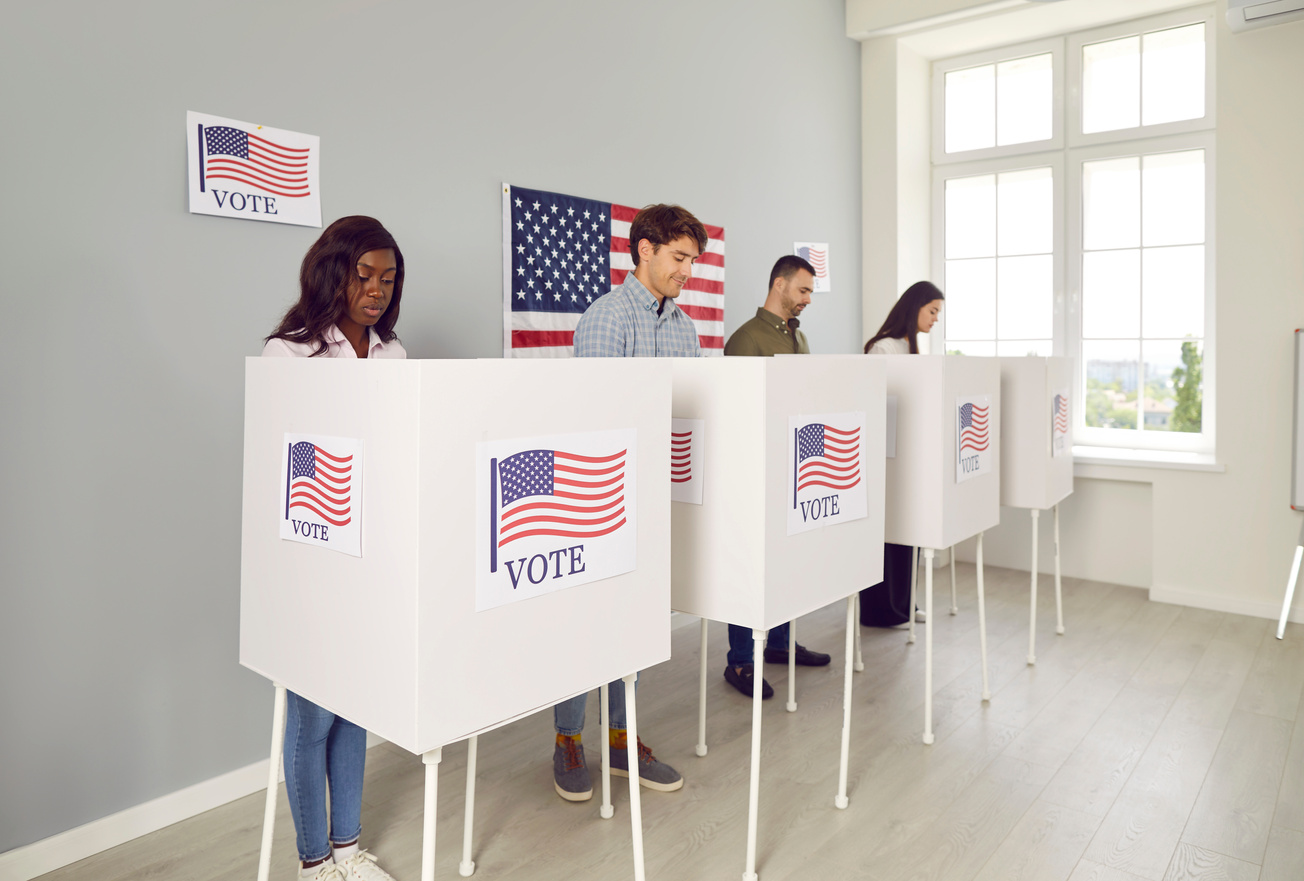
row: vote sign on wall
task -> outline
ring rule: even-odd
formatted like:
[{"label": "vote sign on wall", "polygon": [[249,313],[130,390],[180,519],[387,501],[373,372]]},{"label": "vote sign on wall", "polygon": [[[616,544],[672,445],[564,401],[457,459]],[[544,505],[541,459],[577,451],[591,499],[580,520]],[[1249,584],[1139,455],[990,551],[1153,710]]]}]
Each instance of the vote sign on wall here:
[{"label": "vote sign on wall", "polygon": [[866,517],[868,508],[868,493],[865,481],[865,435],[866,418],[863,411],[789,417],[787,534],[791,535]]},{"label": "vote sign on wall", "polygon": [[957,451],[956,474],[957,483],[991,472],[994,467],[995,458],[991,440],[991,404],[989,395],[957,397],[956,404],[956,447]]},{"label": "vote sign on wall", "polygon": [[476,569],[476,611],[480,611],[629,572],[636,567],[637,433],[631,429],[477,443],[476,462],[477,508]]},{"label": "vote sign on wall", "polygon": [[355,556],[361,557],[362,487],[362,459],[363,443],[361,439],[285,433],[280,485],[281,503],[280,538],[326,548]]}]

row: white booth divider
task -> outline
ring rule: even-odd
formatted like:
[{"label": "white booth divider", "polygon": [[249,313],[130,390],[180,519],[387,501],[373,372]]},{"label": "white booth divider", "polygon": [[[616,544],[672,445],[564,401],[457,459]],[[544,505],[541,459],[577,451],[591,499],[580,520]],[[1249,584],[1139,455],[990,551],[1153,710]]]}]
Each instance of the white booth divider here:
[{"label": "white booth divider", "polygon": [[1054,509],[1054,577],[1058,634],[1064,634],[1060,564],[1059,503],[1073,492],[1072,418],[1069,410],[1073,372],[1072,361],[1065,357],[1004,357],[999,359],[1001,368],[1001,502],[1003,506],[1029,509],[1031,518],[1030,612],[1028,664],[1035,664],[1038,563],[1038,522],[1041,509]]},{"label": "white booth divider", "polygon": [[[641,359],[404,361],[248,358],[246,365],[240,662],[278,685],[276,725],[281,726],[285,687],[426,759],[427,783],[422,881],[433,878],[435,800],[440,749],[572,697],[670,658],[669,466],[670,376],[665,364]],[[487,578],[486,554],[498,546],[506,558],[518,547],[497,532],[500,508],[483,462],[484,449],[563,450],[605,431],[630,439],[622,471],[628,507],[624,538],[635,551],[632,570],[580,584],[586,565],[598,565],[591,538],[556,538],[558,548],[590,545],[588,556],[581,550],[513,561],[494,559],[495,568],[515,577],[490,607],[476,597]],[[282,538],[282,526],[295,512],[287,507],[287,435],[358,440],[351,516],[361,518],[361,557]],[[636,878],[643,878],[637,773],[629,778]],[[631,767],[637,767],[634,688],[627,688]],[[269,805],[273,803],[281,731],[274,731]],[[321,634],[340,633],[340,620],[348,622],[348,650]],[[556,639],[559,632],[584,634],[582,639]],[[467,850],[461,871],[473,870]]]},{"label": "white booth divider", "polygon": [[[748,843],[745,879],[756,879],[755,863],[760,749],[761,663],[767,630],[844,598],[848,605],[841,764],[836,807],[846,807],[853,628],[852,600],[858,590],[879,580],[882,570],[885,395],[883,364],[864,357],[803,355],[768,358],[678,359],[673,362],[675,419],[700,420],[702,435],[694,467],[702,482],[701,503],[677,502],[672,505],[672,607],[702,617],[702,672],[698,756],[705,755],[706,618],[752,628],[756,660]],[[856,440],[860,474],[856,487],[820,490],[813,502],[794,496],[795,471],[807,451],[794,452],[798,431],[858,418],[864,421]],[[858,492],[864,515],[848,519]]]},{"label": "white booth divider", "polygon": [[[924,743],[932,743],[932,694],[933,560],[935,550],[949,547],[969,537],[978,536],[977,578],[983,687],[982,700],[990,700],[987,676],[981,533],[999,523],[1001,418],[1000,365],[996,358],[964,356],[874,356],[865,356],[886,365],[886,392],[895,407],[894,455],[886,460],[885,499],[885,541],[924,549],[925,562],[925,668]],[[914,629],[912,589],[911,642]],[[980,437],[976,442],[969,439],[976,429]],[[964,413],[966,403],[977,407]]]}]

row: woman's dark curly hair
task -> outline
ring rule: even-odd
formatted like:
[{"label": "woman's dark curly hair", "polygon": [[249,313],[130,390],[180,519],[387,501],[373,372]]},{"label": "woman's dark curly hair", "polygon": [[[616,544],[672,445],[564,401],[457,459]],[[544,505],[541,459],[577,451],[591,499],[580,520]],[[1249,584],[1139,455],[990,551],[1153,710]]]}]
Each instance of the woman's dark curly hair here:
[{"label": "woman's dark curly hair", "polygon": [[327,331],[348,313],[347,292],[357,280],[357,264],[365,253],[376,250],[391,249],[395,253],[396,271],[390,303],[373,328],[383,342],[397,339],[393,329],[399,315],[404,275],[403,255],[392,235],[374,218],[356,215],[341,218],[330,225],[307,252],[300,268],[300,298],[286,313],[277,328],[265,341],[279,338],[291,342],[316,344],[312,357],[327,351]]}]

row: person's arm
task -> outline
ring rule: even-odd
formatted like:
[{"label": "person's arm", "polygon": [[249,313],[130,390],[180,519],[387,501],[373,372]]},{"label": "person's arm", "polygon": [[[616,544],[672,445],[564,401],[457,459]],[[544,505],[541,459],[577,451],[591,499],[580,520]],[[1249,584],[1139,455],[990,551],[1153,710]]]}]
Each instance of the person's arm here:
[{"label": "person's arm", "polygon": [[747,330],[741,328],[731,335],[724,348],[725,356],[760,356],[764,354],[761,350],[759,345],[753,337]]},{"label": "person's arm", "polygon": [[574,357],[624,357],[626,353],[626,345],[629,329],[618,310],[600,307],[596,304],[583,314],[576,328],[573,339]]}]

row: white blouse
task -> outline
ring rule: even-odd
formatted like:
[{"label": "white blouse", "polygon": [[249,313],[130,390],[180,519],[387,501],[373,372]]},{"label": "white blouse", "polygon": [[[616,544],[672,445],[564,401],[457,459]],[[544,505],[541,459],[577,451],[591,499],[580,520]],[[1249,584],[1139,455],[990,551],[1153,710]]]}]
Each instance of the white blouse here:
[{"label": "white blouse", "polygon": [[899,338],[888,337],[879,340],[872,346],[867,354],[910,354],[910,349],[909,342],[905,337]]}]

